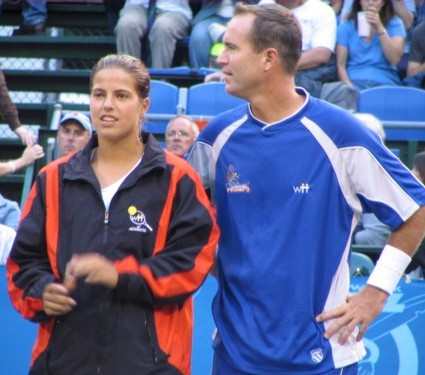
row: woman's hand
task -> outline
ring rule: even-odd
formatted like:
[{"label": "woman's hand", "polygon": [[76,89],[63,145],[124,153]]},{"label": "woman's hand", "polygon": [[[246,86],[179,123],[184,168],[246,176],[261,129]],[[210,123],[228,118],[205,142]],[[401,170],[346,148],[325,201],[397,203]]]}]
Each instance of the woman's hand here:
[{"label": "woman's hand", "polygon": [[58,316],[63,315],[69,312],[76,306],[76,301],[69,296],[69,291],[64,285],[56,283],[50,283],[46,285],[42,296],[43,304],[43,309],[46,314],[50,316]]},{"label": "woman's hand", "polygon": [[84,278],[84,281],[89,284],[100,284],[111,288],[115,288],[118,282],[118,273],[112,261],[97,253],[86,253],[88,254],[74,255],[68,263],[66,268],[64,284],[69,290],[73,290],[76,288],[77,278]]},{"label": "woman's hand", "polygon": [[372,6],[368,8],[368,9],[365,13],[366,18],[368,22],[374,30],[375,32],[379,33],[385,30],[385,29],[380,18],[380,14],[379,13],[380,9],[379,9],[374,6]]}]

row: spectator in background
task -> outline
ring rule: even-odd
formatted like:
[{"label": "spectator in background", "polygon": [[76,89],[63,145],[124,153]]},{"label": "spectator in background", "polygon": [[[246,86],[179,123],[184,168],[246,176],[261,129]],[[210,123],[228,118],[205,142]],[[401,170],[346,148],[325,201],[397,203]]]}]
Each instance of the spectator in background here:
[{"label": "spectator in background", "polygon": [[407,71],[406,78],[402,81],[406,85],[420,88],[425,89],[425,21],[415,28],[412,36],[409,56],[408,58]]},{"label": "spectator in background", "polygon": [[0,177],[9,174],[13,173],[18,170],[31,164],[36,160],[42,158],[44,154],[43,148],[37,144],[26,147],[24,151],[20,157],[14,160],[11,160],[7,162],[0,162]]},{"label": "spectator in background", "polygon": [[[389,0],[393,6],[395,15],[399,16],[403,22],[404,27],[406,31],[405,44],[404,42],[403,54],[397,66],[398,74],[401,80],[406,76],[407,58],[410,48],[410,37],[412,30],[413,32],[416,11],[415,8],[415,0]],[[353,0],[345,0],[343,8],[341,12],[341,19],[347,19],[352,10],[353,4]]]},{"label": "spectator in background", "polygon": [[[345,84],[360,91],[367,88],[382,85],[400,85],[401,81],[397,72],[397,66],[403,54],[403,49],[406,33],[401,19],[395,15],[391,1],[381,0],[354,0],[352,11],[346,20],[342,21],[339,25],[336,51],[338,75],[339,79]],[[364,11],[369,30],[367,36],[359,36],[358,13]]]},{"label": "spectator in background", "polygon": [[[39,145],[35,144],[26,147],[20,158],[6,162],[0,162],[0,176],[4,176],[10,174],[35,162],[35,160],[42,158],[44,154],[43,148]],[[17,229],[21,212],[17,202],[7,199],[0,194],[0,223],[8,226],[16,230]]]},{"label": "spectator in background", "polygon": [[22,23],[19,28],[14,30],[13,33],[14,36],[25,35],[36,35],[45,33],[45,25],[47,14],[46,0],[21,0],[22,12]]},{"label": "spectator in background", "polygon": [[167,126],[165,135],[166,147],[167,150],[181,157],[185,157],[190,147],[194,142],[199,134],[199,129],[197,125],[194,120],[190,117],[185,115],[179,115],[174,118],[170,120]]},{"label": "spectator in background", "polygon": [[35,143],[35,138],[32,133],[28,131],[25,127],[23,127],[20,121],[17,108],[11,99],[4,74],[0,68],[0,113],[4,120],[8,125],[11,130],[16,133],[21,140],[24,145],[30,146]]},{"label": "spectator in background", "polygon": [[16,231],[12,228],[2,224],[0,224],[0,265],[5,265],[16,235]]},{"label": "spectator in background", "polygon": [[[353,236],[353,243],[359,245],[367,245],[384,247],[388,239],[388,237],[391,232],[389,226],[383,223],[372,213],[363,212],[361,216],[356,230]],[[385,131],[381,121],[372,114],[364,113],[355,113],[354,115],[371,130],[379,136],[383,143],[385,140]]]},{"label": "spectator in background", "polygon": [[[189,28],[192,17],[192,12],[187,0],[156,0],[155,18],[151,27],[148,5],[150,0],[126,0],[125,4],[121,12],[115,29],[117,49],[117,52],[131,55],[138,58],[143,58],[147,62],[151,59],[150,67],[158,69],[171,67],[176,46],[177,41],[188,35]],[[142,55],[142,47],[144,52]]]},{"label": "spectator in background", "polygon": [[58,155],[55,157],[60,157],[65,156],[72,152],[77,152],[84,148],[91,138],[92,132],[92,125],[90,120],[87,116],[80,112],[71,112],[64,115],[61,120],[57,134]]},{"label": "spectator in background", "polygon": [[[402,20],[406,31],[410,29],[414,21],[416,11],[415,8],[415,0],[389,0],[391,3],[394,10],[395,15],[399,16]],[[343,0],[343,7],[341,11],[341,20],[347,19],[352,11],[354,0]]]},{"label": "spectator in background", "polygon": [[15,230],[18,228],[21,211],[18,203],[14,201],[10,200],[6,198],[0,193],[0,224],[5,225]]},{"label": "spectator in background", "polygon": [[[209,67],[209,56],[211,48],[214,43],[219,42],[226,28],[226,24],[233,14],[235,5],[238,0],[202,0],[201,8],[192,20],[192,29],[189,42],[189,55],[191,67],[196,68]],[[257,3],[258,0],[242,1],[245,3]]]}]

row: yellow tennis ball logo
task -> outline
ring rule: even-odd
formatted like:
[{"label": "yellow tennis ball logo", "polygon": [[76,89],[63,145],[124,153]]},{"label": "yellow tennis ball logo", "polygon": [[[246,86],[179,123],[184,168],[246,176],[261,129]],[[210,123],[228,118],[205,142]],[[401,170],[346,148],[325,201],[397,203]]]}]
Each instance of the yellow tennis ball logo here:
[{"label": "yellow tennis ball logo", "polygon": [[138,227],[131,230],[135,230],[139,231],[141,227],[143,227],[142,231],[146,231],[146,227],[149,231],[153,230],[151,226],[147,223],[146,218],[143,212],[137,209],[137,207],[132,205],[128,207],[128,211],[129,217],[131,222],[137,226]]}]

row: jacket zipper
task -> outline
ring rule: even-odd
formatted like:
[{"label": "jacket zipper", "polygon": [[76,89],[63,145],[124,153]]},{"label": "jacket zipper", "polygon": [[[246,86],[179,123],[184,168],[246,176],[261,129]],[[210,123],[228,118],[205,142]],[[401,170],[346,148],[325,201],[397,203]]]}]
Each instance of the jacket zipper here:
[{"label": "jacket zipper", "polygon": [[[109,213],[109,210],[105,210],[104,217],[104,229],[103,240],[103,244],[106,250],[107,241],[108,235]],[[102,370],[102,366],[101,365],[102,359],[100,353],[98,353],[97,357],[98,365],[96,371],[97,374],[101,374]],[[99,315],[99,321],[100,321],[102,314],[99,307],[98,313]],[[98,331],[98,336],[100,339],[101,333],[98,326],[99,333]]]},{"label": "jacket zipper", "polygon": [[103,243],[106,247],[107,241],[107,233],[109,221],[109,210],[106,210],[104,214],[104,232]]},{"label": "jacket zipper", "polygon": [[154,362],[156,364],[160,363],[159,362],[158,357],[153,341],[152,333],[151,332],[149,323],[148,319],[148,315],[146,310],[144,310],[145,318],[145,323],[152,351]]}]

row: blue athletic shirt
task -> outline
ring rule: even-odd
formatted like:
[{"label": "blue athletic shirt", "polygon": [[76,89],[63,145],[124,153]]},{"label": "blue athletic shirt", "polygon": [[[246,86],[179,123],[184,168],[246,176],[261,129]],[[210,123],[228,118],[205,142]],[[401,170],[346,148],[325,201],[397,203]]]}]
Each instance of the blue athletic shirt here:
[{"label": "blue athletic shirt", "polygon": [[218,291],[213,302],[213,313],[218,333],[213,345],[216,354],[238,370],[256,374],[319,374],[357,362],[366,354],[363,344],[355,341],[356,331],[344,346],[337,343],[338,334],[329,340],[323,339],[324,332],[330,323],[316,323],[315,316],[321,312],[342,305],[348,294],[350,281],[348,259],[352,234],[362,210],[374,213],[394,231],[425,203],[425,188],[410,172],[382,143],[379,138],[349,113],[326,102],[310,97],[301,89],[296,90],[307,98],[304,106],[295,114],[276,123],[268,125],[255,118],[246,104],[218,116],[204,129],[190,151],[189,160],[197,169],[217,206],[217,217],[221,232],[217,255]]}]

